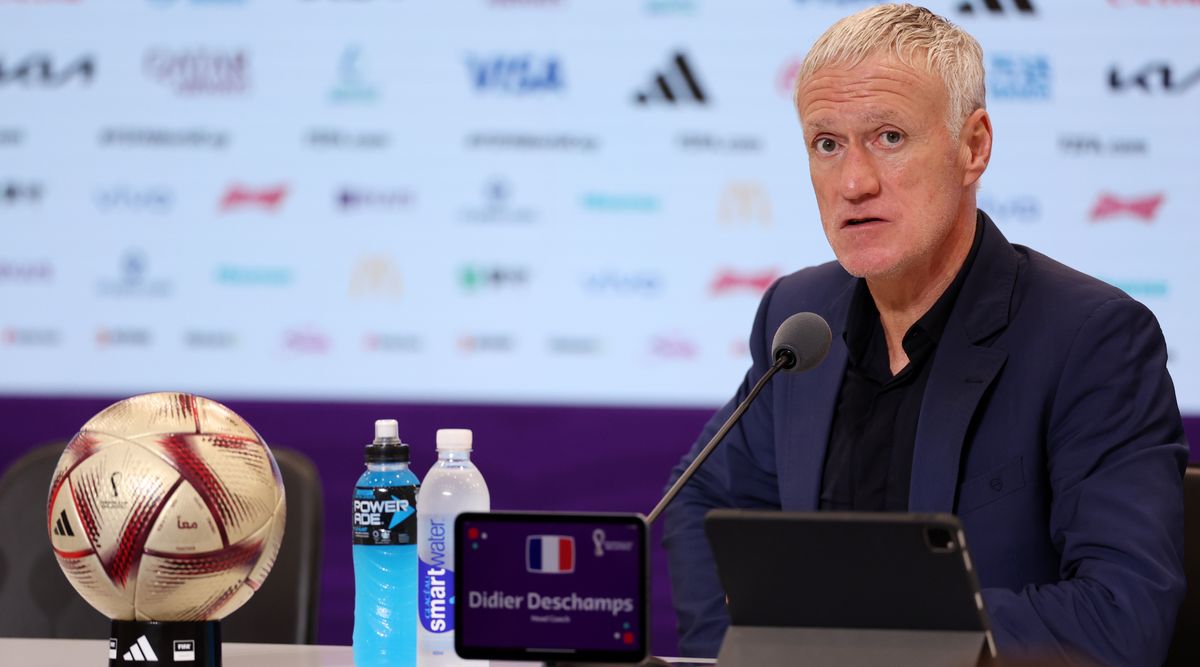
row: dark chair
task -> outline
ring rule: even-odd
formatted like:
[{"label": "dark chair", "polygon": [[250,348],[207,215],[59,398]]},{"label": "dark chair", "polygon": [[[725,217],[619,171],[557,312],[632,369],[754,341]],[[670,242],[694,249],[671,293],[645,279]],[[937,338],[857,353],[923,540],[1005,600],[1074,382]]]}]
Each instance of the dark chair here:
[{"label": "dark chair", "polygon": [[[66,444],[40,446],[18,459],[0,479],[0,637],[108,638],[109,622],[85,602],[68,583],[52,554],[45,524],[48,487],[56,464]],[[224,641],[279,643],[315,643],[323,522],[322,492],[317,471],[305,455],[287,449],[271,447],[281,472],[287,496],[287,514],[284,539],[276,562],[264,585],[245,605],[221,622]]]},{"label": "dark chair", "polygon": [[57,443],[34,449],[15,461],[0,479],[0,614],[0,636],[13,637],[86,638],[108,638],[109,622],[78,595],[62,573],[52,553],[46,526],[46,502],[53,472],[66,443]]},{"label": "dark chair", "polygon": [[1188,587],[1187,593],[1178,615],[1173,639],[1165,666],[1170,667],[1200,665],[1200,466],[1193,465],[1187,468],[1184,481],[1185,536],[1184,566]]},{"label": "dark chair", "polygon": [[264,584],[244,606],[222,621],[222,641],[297,644],[316,644],[316,636],[323,528],[323,497],[320,479],[316,468],[306,456],[297,451],[272,446],[272,450],[281,471],[286,491],[287,515],[284,539],[277,560]]}]

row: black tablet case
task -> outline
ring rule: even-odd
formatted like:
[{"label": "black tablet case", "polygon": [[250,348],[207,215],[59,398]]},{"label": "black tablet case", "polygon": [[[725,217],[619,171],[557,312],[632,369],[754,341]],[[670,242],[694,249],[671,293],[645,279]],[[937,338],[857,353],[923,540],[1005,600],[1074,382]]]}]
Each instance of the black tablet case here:
[{"label": "black tablet case", "polygon": [[[975,664],[985,646],[991,650],[986,614],[958,520],[949,514],[853,513],[794,513],[770,511],[713,510],[704,524],[726,595],[733,625],[722,649],[718,665],[755,664],[744,655],[739,664],[730,650],[753,651],[759,667],[772,664],[771,643],[786,644],[787,664],[855,664],[855,653],[863,655],[865,665],[887,655],[886,664]],[[930,528],[950,542],[936,548],[930,544]],[[803,661],[797,651],[811,654]]]}]

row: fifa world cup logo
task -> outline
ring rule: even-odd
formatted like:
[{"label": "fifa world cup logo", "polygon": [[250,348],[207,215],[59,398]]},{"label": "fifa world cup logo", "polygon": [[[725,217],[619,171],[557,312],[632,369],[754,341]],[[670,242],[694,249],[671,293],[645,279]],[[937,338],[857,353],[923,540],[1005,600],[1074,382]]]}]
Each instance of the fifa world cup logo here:
[{"label": "fifa world cup logo", "polygon": [[118,471],[111,474],[110,477],[110,483],[112,487],[113,491],[113,497],[115,498],[119,497],[119,485],[121,481],[122,477],[122,473]]}]

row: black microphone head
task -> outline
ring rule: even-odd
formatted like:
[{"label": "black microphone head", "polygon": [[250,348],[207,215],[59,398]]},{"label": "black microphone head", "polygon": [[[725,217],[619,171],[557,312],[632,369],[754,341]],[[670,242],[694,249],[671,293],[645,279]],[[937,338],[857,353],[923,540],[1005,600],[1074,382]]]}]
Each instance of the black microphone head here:
[{"label": "black microphone head", "polygon": [[778,359],[781,353],[791,352],[796,362],[783,370],[802,372],[817,366],[826,356],[830,348],[832,336],[829,325],[821,316],[810,312],[801,312],[788,317],[779,327],[774,336],[772,346],[773,358]]}]

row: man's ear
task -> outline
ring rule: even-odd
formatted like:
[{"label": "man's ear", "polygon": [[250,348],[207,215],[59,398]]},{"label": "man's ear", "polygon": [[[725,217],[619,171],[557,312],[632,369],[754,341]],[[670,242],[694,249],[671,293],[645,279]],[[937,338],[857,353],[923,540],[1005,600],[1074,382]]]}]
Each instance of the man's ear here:
[{"label": "man's ear", "polygon": [[960,151],[964,162],[963,187],[968,187],[978,182],[990,161],[993,132],[989,114],[983,109],[977,109],[964,122],[960,135]]}]

